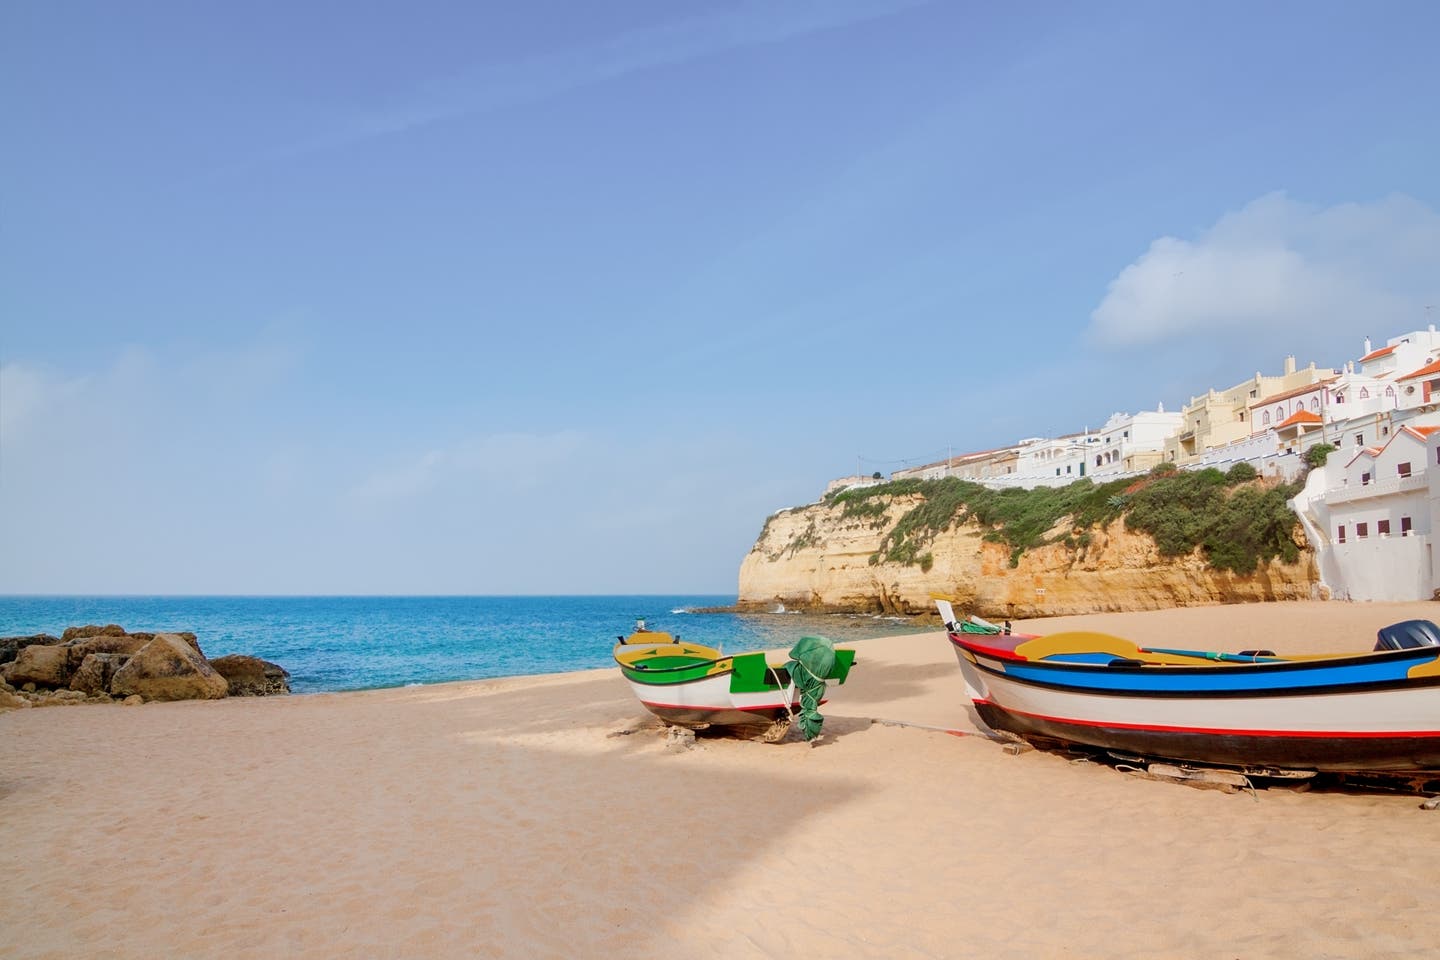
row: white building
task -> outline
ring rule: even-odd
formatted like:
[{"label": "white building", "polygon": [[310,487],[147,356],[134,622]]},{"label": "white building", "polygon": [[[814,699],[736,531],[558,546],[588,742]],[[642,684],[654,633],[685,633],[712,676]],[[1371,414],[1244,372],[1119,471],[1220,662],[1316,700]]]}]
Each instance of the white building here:
[{"label": "white building", "polygon": [[1369,338],[1364,341],[1365,352],[1358,362],[1360,367],[1359,373],[1370,377],[1394,380],[1410,372],[1433,363],[1440,358],[1440,333],[1437,333],[1435,325],[1431,324],[1427,330],[1410,332],[1390,339],[1385,347],[1372,350]]},{"label": "white building", "polygon": [[1184,419],[1179,412],[1166,412],[1162,403],[1155,411],[1143,411],[1132,415],[1118,412],[1110,417],[1099,432],[1099,442],[1091,447],[1088,452],[1090,475],[1099,481],[1134,473],[1142,473],[1161,462],[1166,439],[1178,431]]},{"label": "white building", "polygon": [[1398,377],[1394,386],[1396,393],[1396,408],[1402,410],[1411,410],[1440,404],[1440,357],[1424,366],[1407,374]]},{"label": "white building", "polygon": [[1325,468],[1313,471],[1304,491],[1291,502],[1317,554],[1322,582],[1336,598],[1359,600],[1429,600],[1440,586],[1433,554],[1434,533],[1440,529],[1440,517],[1436,517],[1440,474],[1437,458],[1440,441],[1440,426],[1406,426],[1397,429],[1384,445],[1365,447],[1347,458],[1333,453]]},{"label": "white building", "polygon": [[1101,441],[1099,435],[1086,433],[1047,439],[1033,438],[1021,441],[1018,450],[1018,461],[1015,472],[1017,484],[1024,486],[1058,486],[1067,484],[1087,475],[1087,452]]}]

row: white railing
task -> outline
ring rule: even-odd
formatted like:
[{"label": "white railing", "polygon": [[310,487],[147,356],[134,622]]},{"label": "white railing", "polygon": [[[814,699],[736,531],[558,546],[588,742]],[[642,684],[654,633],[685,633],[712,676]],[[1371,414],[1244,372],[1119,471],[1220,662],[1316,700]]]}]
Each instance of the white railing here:
[{"label": "white railing", "polygon": [[1423,473],[1406,477],[1395,477],[1372,481],[1366,484],[1333,488],[1325,492],[1325,500],[1331,504],[1349,502],[1361,499],[1381,497],[1425,489],[1429,486],[1426,477]]}]

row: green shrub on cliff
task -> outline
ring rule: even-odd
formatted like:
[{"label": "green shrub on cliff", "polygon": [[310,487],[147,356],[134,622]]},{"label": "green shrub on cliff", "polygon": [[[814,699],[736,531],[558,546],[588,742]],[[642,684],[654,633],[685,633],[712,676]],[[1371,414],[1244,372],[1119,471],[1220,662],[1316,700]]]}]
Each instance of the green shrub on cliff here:
[{"label": "green shrub on cliff", "polygon": [[1307,464],[1312,468],[1318,468],[1323,466],[1327,463],[1328,455],[1338,449],[1333,444],[1322,442],[1306,450],[1303,456]]},{"label": "green shrub on cliff", "polygon": [[1253,480],[1259,476],[1258,472],[1252,464],[1243,461],[1233,465],[1226,474],[1227,482],[1232,485]]},{"label": "green shrub on cliff", "polygon": [[1208,563],[1218,568],[1246,574],[1277,556],[1289,563],[1299,556],[1293,535],[1296,519],[1286,502],[1298,491],[1295,485],[1230,487],[1241,478],[1211,469],[1156,472],[1138,483],[1131,477],[1100,484],[1086,478],[1064,487],[995,490],[953,477],[930,481],[908,480],[843,491],[832,500],[845,517],[880,517],[896,496],[918,496],[921,500],[900,518],[888,532],[870,563],[929,564],[934,560],[926,549],[938,533],[968,520],[986,528],[985,539],[1010,546],[1012,567],[1025,550],[1051,542],[1064,542],[1073,549],[1083,549],[1091,543],[1090,530],[1124,516],[1126,528],[1149,534],[1165,557],[1179,556],[1200,548]]}]

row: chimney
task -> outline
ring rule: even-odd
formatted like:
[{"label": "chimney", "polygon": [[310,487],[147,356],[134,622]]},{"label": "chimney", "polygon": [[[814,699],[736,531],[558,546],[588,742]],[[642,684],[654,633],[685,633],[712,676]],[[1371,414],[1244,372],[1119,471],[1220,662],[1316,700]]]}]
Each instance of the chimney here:
[{"label": "chimney", "polygon": [[1368,356],[1372,351],[1370,338],[1366,337],[1363,342],[1363,351],[1362,356]]},{"label": "chimney", "polygon": [[1285,357],[1284,366],[1284,372],[1287,376],[1296,373],[1296,358],[1292,355]]}]

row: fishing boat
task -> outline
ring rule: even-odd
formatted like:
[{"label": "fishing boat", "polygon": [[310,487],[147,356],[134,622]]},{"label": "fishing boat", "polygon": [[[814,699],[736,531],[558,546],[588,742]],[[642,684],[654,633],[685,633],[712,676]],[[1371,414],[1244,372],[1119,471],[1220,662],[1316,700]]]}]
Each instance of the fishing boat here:
[{"label": "fishing boat", "polygon": [[955,619],[948,602],[937,601],[974,706],[985,725],[1043,746],[1073,745],[1125,756],[1257,769],[1345,772],[1440,771],[1440,628],[1428,620],[1403,621],[1380,629],[1373,651],[1353,653],[1281,656],[1265,649],[1231,653],[1140,646],[1121,638],[1095,632],[1065,632],[1039,636],[982,631]]},{"label": "fishing boat", "polygon": [[742,737],[772,741],[782,739],[795,721],[809,741],[819,734],[823,719],[817,709],[823,702],[827,680],[843,684],[854,663],[855,651],[835,648],[826,637],[802,637],[790,651],[790,660],[771,664],[763,651],[724,656],[719,650],[650,629],[640,619],[633,634],[618,637],[613,656],[640,703],[665,723],[697,730],[716,729]]}]

